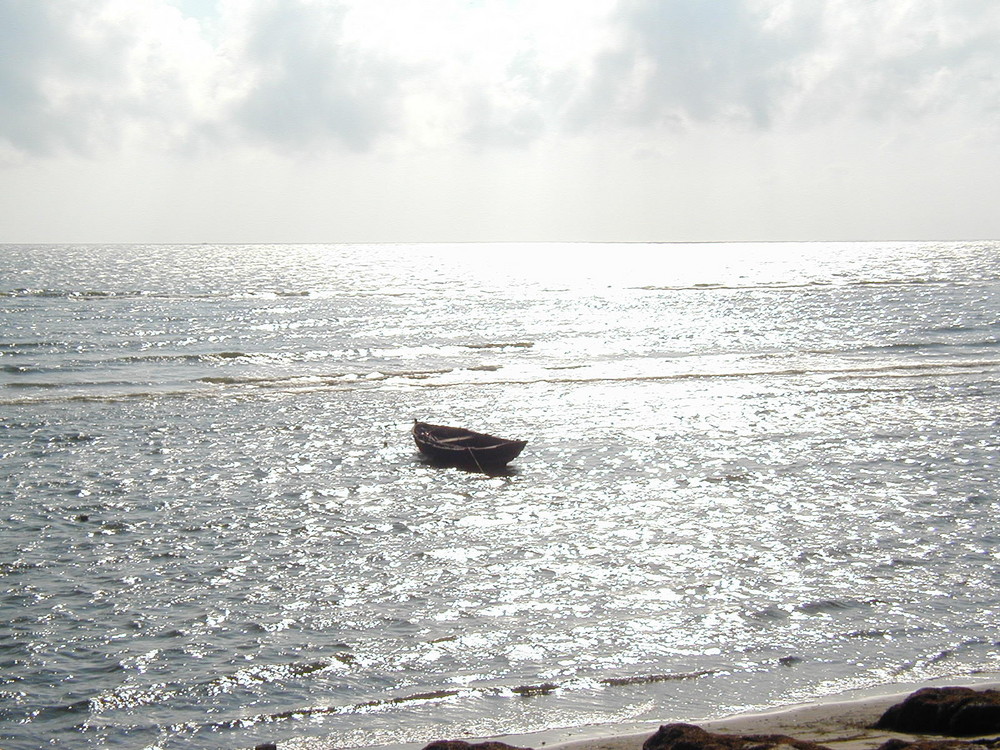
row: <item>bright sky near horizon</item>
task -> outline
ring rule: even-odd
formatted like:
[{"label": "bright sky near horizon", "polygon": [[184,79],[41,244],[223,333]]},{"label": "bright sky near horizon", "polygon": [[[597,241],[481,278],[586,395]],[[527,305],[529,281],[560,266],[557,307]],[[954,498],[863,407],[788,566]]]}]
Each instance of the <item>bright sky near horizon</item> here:
[{"label": "bright sky near horizon", "polygon": [[992,0],[0,0],[0,242],[255,242],[872,240],[876,239],[1000,239],[1000,2]]}]

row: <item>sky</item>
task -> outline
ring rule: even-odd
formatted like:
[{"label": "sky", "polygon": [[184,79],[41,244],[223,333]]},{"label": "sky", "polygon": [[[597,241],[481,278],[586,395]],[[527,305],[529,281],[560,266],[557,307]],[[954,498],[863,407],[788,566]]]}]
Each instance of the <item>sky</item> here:
[{"label": "sky", "polygon": [[0,242],[311,242],[948,240],[1000,238],[1000,8],[998,0],[0,0]]}]

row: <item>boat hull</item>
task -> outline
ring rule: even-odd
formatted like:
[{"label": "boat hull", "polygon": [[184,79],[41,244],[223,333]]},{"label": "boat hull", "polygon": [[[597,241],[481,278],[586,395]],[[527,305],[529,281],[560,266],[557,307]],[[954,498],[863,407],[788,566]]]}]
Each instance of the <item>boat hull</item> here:
[{"label": "boat hull", "polygon": [[418,449],[421,453],[437,462],[478,468],[483,470],[502,468],[517,457],[526,445],[528,441],[503,439],[487,434],[459,428],[416,422],[413,427],[413,436]]}]

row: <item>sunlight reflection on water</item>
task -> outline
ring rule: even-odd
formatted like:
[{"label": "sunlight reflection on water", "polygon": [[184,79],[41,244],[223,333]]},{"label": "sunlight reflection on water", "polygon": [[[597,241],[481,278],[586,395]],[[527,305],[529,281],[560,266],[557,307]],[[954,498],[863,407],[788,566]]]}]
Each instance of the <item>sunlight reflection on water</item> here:
[{"label": "sunlight reflection on water", "polygon": [[[977,626],[994,614],[997,577],[995,498],[996,410],[995,275],[966,271],[975,251],[856,247],[734,246],[722,249],[600,246],[551,264],[537,263],[545,248],[493,248],[516,257],[502,272],[462,248],[414,248],[394,267],[380,250],[222,248],[219,258],[144,265],[88,277],[85,263],[61,283],[103,295],[13,295],[8,399],[5,516],[12,544],[0,559],[10,640],[28,687],[10,703],[38,727],[123,746],[139,735],[209,747],[239,747],[270,737],[332,735],[338,746],[517,731],[630,719],[686,718],[812,696],[846,685],[997,666],[1000,655]],[[433,466],[419,459],[408,430],[416,416],[488,429],[531,441],[508,475],[492,477]],[[141,293],[157,268],[159,297]]]}]

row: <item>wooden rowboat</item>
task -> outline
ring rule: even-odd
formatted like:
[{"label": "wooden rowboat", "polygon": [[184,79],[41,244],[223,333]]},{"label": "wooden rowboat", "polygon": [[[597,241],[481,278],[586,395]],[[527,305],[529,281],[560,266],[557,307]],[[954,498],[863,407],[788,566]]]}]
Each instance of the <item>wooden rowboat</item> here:
[{"label": "wooden rowboat", "polygon": [[485,470],[502,468],[519,455],[528,441],[505,439],[465,429],[415,422],[413,428],[414,439],[420,452],[432,459],[444,463],[474,467]]}]

